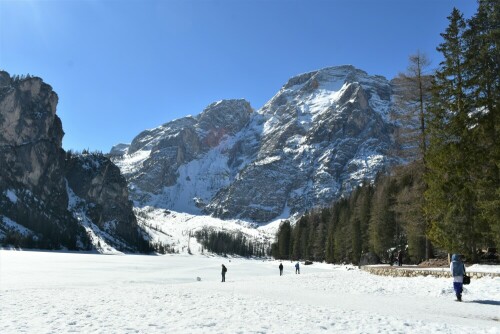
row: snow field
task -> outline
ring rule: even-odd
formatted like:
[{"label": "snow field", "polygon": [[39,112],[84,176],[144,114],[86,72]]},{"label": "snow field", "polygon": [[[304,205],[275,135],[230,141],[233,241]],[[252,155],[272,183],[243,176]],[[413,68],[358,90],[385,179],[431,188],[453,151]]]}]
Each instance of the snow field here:
[{"label": "snow field", "polygon": [[[334,332],[365,333],[499,333],[500,278],[485,278],[473,281],[465,290],[463,303],[455,303],[451,280],[431,277],[395,278],[371,275],[354,267],[322,264],[301,265],[301,275],[294,274],[294,263],[284,261],[284,276],[279,276],[278,261],[269,261],[186,255],[146,256],[138,255],[109,255],[43,252],[21,252],[0,250],[0,326],[2,333],[289,333],[330,333]],[[221,263],[229,267],[225,283],[220,282]]]},{"label": "snow field", "polygon": [[281,220],[277,220],[266,225],[261,226],[238,220],[228,220],[224,221],[220,219],[208,216],[198,216],[185,213],[151,207],[146,206],[142,208],[134,208],[139,224],[151,237],[153,242],[161,242],[170,246],[178,252],[186,254],[188,246],[193,254],[201,254],[201,245],[197,241],[194,233],[205,228],[212,228],[216,230],[235,233],[240,232],[244,234],[246,238],[252,241],[263,242],[267,243],[272,241],[279,227]]}]

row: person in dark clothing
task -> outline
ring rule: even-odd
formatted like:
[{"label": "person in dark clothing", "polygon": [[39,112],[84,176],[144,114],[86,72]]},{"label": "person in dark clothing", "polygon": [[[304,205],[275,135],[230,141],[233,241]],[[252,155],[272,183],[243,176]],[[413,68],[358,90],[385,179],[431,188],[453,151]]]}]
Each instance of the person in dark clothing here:
[{"label": "person in dark clothing", "polygon": [[224,265],[223,263],[222,265],[222,273],[221,271],[222,277],[222,281],[220,282],[225,282],[225,275],[227,271],[227,269]]},{"label": "person in dark clothing", "polygon": [[402,266],[403,264],[403,251],[399,251],[397,256],[398,260],[398,266]]},{"label": "person in dark clothing", "polygon": [[283,265],[281,262],[279,266],[280,276],[282,276],[283,272]]},{"label": "person in dark clothing", "polygon": [[300,274],[300,266],[298,261],[295,265],[296,273],[296,274]]}]

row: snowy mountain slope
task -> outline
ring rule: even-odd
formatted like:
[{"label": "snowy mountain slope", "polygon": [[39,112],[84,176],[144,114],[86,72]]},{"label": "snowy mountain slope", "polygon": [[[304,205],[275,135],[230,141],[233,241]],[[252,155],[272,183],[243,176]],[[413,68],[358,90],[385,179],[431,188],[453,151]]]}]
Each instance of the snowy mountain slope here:
[{"label": "snowy mountain slope", "polygon": [[159,244],[168,245],[170,252],[183,253],[199,254],[203,252],[201,244],[198,243],[195,237],[195,232],[200,231],[205,228],[236,234],[241,232],[249,241],[261,243],[270,244],[273,240],[280,222],[279,220],[265,226],[260,226],[240,220],[222,220],[214,217],[199,215],[195,215],[147,206],[148,207],[135,208],[135,212],[139,226],[150,236],[152,244]]},{"label": "snowy mountain slope", "polygon": [[338,66],[303,74],[290,79],[274,97],[259,110],[253,112],[248,102],[241,100],[219,101],[209,106],[198,116],[179,119],[139,134],[128,147],[123,144],[112,149],[112,159],[119,167],[129,182],[130,194],[136,207],[150,206],[198,215],[207,214],[226,219],[237,219],[262,223],[300,213],[312,207],[328,204],[349,192],[364,179],[373,179],[378,172],[397,161],[391,154],[393,125],[389,122],[388,114],[392,104],[392,88],[388,80],[380,76],[372,76],[351,66]]},{"label": "snowy mountain slope", "polygon": [[20,235],[24,237],[30,237],[37,238],[36,233],[29,229],[15,222],[9,218],[4,216],[0,215],[0,239],[4,239],[9,238],[9,234]]},{"label": "snowy mountain slope", "polygon": [[[92,249],[102,254],[124,254],[116,248],[119,248],[125,250],[130,250],[130,246],[125,242],[119,238],[115,230],[116,228],[116,220],[113,220],[105,222],[102,229],[97,225],[93,221],[89,216],[90,208],[92,204],[89,205],[86,201],[77,196],[71,188],[67,185],[68,199],[68,211],[72,212],[74,217],[84,229],[89,239]],[[80,249],[85,249],[85,245],[79,245]]]}]

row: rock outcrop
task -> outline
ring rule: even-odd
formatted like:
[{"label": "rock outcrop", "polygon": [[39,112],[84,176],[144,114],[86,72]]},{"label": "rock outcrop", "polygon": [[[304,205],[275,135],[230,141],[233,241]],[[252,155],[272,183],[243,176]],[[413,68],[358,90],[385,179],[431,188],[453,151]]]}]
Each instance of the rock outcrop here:
[{"label": "rock outcrop", "polygon": [[65,154],[61,147],[63,132],[60,119],[56,116],[57,94],[39,78],[11,78],[7,72],[0,72],[0,160],[2,165],[0,169],[0,207],[1,235],[11,243],[44,248],[56,248],[60,246],[75,249],[89,246],[83,229],[67,209],[68,198],[64,176],[64,164]]},{"label": "rock outcrop", "polygon": [[[62,149],[62,139],[64,135],[61,122],[56,113],[58,98],[52,87],[36,77],[11,77],[7,72],[1,71],[0,77],[0,242],[27,247],[81,249],[94,249],[100,241],[104,244],[124,250],[147,250],[147,244],[139,231],[128,197],[126,182],[108,158],[68,154]],[[79,204],[78,213],[74,204],[77,195]],[[88,215],[87,219],[82,219],[82,213]]]},{"label": "rock outcrop", "polygon": [[[147,251],[149,248],[147,240],[143,236],[137,225],[137,221],[132,209],[132,204],[129,198],[127,183],[117,166],[112,163],[110,159],[99,153],[68,154],[66,156],[65,170],[66,179],[73,196],[70,200],[76,200],[85,206],[84,213],[88,220],[87,225],[88,231],[92,230],[91,237],[101,237],[103,241],[118,249]],[[75,211],[70,203],[70,210]]]}]

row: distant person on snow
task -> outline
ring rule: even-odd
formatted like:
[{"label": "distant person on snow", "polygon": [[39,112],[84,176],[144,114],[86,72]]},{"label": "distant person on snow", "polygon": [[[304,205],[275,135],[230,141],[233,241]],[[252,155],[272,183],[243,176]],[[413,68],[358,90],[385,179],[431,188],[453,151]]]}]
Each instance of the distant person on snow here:
[{"label": "distant person on snow", "polygon": [[295,269],[297,270],[295,270],[296,274],[300,274],[300,266],[298,261],[295,265]]},{"label": "distant person on snow", "polygon": [[403,264],[403,251],[399,251],[397,256],[398,262],[398,266],[402,266]]},{"label": "distant person on snow", "polygon": [[227,269],[223,263],[222,266],[222,273],[221,271],[222,277],[222,281],[220,282],[225,282],[225,275],[227,271]]},{"label": "distant person on snow", "polygon": [[282,276],[283,272],[283,264],[281,263],[280,262],[279,267],[280,276]]},{"label": "distant person on snow", "polygon": [[453,285],[456,295],[457,301],[462,302],[463,283],[463,279],[465,274],[465,266],[461,259],[461,256],[458,254],[452,254],[452,260],[450,264],[450,270],[453,277]]}]

